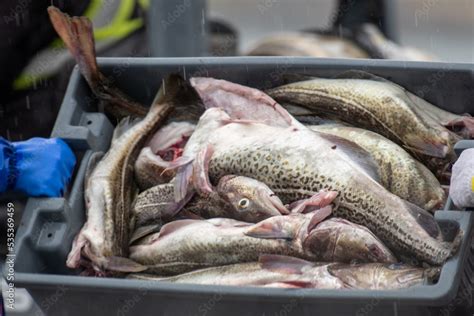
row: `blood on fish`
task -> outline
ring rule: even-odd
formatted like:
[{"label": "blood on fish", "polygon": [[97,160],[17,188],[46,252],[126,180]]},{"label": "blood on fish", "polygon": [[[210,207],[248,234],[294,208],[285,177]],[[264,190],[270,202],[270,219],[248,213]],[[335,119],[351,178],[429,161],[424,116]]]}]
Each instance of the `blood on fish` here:
[{"label": "blood on fish", "polygon": [[174,161],[180,157],[182,156],[184,148],[189,138],[189,136],[182,136],[181,140],[180,140],[166,149],[158,151],[156,154],[160,156],[163,160],[168,161]]}]

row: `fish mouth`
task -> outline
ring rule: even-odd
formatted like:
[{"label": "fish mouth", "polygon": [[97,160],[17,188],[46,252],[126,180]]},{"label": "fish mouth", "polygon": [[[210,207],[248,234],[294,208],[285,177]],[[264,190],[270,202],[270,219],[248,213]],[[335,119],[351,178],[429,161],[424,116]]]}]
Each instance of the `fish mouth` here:
[{"label": "fish mouth", "polygon": [[265,208],[265,210],[273,214],[274,215],[286,215],[290,214],[290,212],[285,206],[279,198],[279,197],[272,193],[271,194],[265,193],[266,194],[261,194],[261,199]]}]

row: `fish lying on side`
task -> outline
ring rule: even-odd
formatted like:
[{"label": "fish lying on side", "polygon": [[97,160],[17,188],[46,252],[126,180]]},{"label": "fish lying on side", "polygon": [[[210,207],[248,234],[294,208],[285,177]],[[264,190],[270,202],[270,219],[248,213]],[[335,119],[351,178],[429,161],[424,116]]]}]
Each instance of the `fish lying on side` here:
[{"label": "fish lying on side", "polygon": [[426,167],[411,156],[402,148],[379,134],[363,129],[335,124],[318,125],[309,126],[310,129],[320,132],[338,136],[354,142],[370,153],[379,166],[379,174],[382,185],[392,193],[422,208],[430,211],[434,211],[441,208],[446,199],[445,193],[439,182],[436,178]]},{"label": "fish lying on side", "polygon": [[269,217],[287,214],[290,213],[280,200],[266,185],[251,178],[239,176],[228,175],[221,178],[215,190],[215,194],[207,196],[194,195],[190,200],[183,203],[177,203],[174,199],[174,185],[170,183],[159,185],[151,188],[138,195],[135,201],[134,206],[132,211],[136,220],[136,227],[158,223],[165,223],[171,221],[177,213],[182,210],[196,215],[203,218],[213,218],[218,217],[229,218],[254,223],[258,222]]},{"label": "fish lying on side", "polygon": [[178,91],[173,84],[172,76],[166,82],[166,93],[161,89],[145,118],[131,125],[127,119],[121,122],[115,131],[111,147],[102,159],[91,162],[85,182],[85,195],[87,220],[83,227],[76,237],[67,259],[67,266],[71,268],[78,268],[81,264],[83,256],[91,261],[92,267],[98,274],[106,270],[128,272],[136,270],[140,271],[143,267],[123,257],[128,257],[128,251],[131,205],[135,189],[133,178],[133,164],[143,146],[158,128],[168,113],[172,111],[175,98]]},{"label": "fish lying on side", "polygon": [[399,86],[385,79],[360,71],[350,71],[342,74],[335,79],[314,78],[285,85],[269,90],[268,94],[280,102],[291,103],[306,107],[315,114],[337,118],[353,125],[374,131],[384,136],[398,144],[410,152],[415,158],[426,163],[429,168],[434,172],[444,171],[456,158],[453,149],[454,144],[459,140],[458,136],[447,129],[438,121],[421,109],[413,100],[418,98]]},{"label": "fish lying on side", "polygon": [[[169,223],[163,226],[160,232],[143,238],[138,244],[130,247],[130,259],[148,267],[147,273],[168,274],[177,274],[200,268],[236,263],[256,261],[261,253],[293,256],[313,261],[320,261],[322,254],[327,261],[349,262],[354,259],[366,262],[396,262],[396,258],[374,235],[357,226],[340,223],[340,226],[347,225],[341,230],[328,230],[323,227],[324,233],[319,233],[317,224],[330,214],[330,205],[319,210],[308,214],[297,213],[283,216],[275,216],[255,224],[238,221],[230,219],[216,218],[205,220],[180,220]],[[336,252],[331,249],[324,251],[318,247],[335,246],[332,241],[336,241]],[[346,228],[361,238],[356,239],[346,232]],[[340,236],[329,237],[325,235],[332,234]],[[339,246],[346,249],[339,252]],[[320,238],[315,238],[315,234]]]},{"label": "fish lying on side", "polygon": [[279,287],[331,289],[341,289],[346,287],[338,278],[333,276],[328,272],[327,267],[332,264],[322,263],[313,263],[292,257],[273,255],[261,255],[258,262],[239,263],[202,269],[170,277],[164,277],[151,274],[135,273],[128,275],[127,278],[145,280],[165,282],[195,284],[215,285]]},{"label": "fish lying on side", "polygon": [[210,285],[245,286],[292,288],[341,289],[396,290],[418,285],[430,284],[439,276],[440,268],[433,268],[423,269],[401,264],[367,263],[350,264],[336,263],[315,263],[293,257],[274,255],[261,255],[258,262],[241,263],[202,269],[170,277],[165,277],[151,274],[137,273],[128,274],[127,278],[134,279],[178,283]]}]

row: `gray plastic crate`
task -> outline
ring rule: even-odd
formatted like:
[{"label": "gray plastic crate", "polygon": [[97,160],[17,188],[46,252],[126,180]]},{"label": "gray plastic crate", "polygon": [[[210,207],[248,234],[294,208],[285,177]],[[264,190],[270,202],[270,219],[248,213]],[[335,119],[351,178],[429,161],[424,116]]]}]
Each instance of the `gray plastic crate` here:
[{"label": "gray plastic crate", "polygon": [[[83,183],[86,164],[92,152],[107,150],[114,126],[104,114],[97,112],[96,101],[76,68],[72,75],[52,136],[64,138],[74,149],[80,160],[72,186],[65,198],[47,199],[29,199],[16,239],[16,286],[27,288],[46,315],[184,315],[313,315],[317,314],[358,315],[407,314],[414,315],[449,314],[458,311],[458,305],[470,307],[472,300],[472,212],[438,211],[435,216],[447,237],[451,239],[458,228],[462,229],[465,234],[460,250],[443,266],[439,282],[435,284],[410,288],[402,291],[324,290],[302,289],[296,290],[187,285],[107,278],[80,277],[65,267],[65,261],[73,239],[85,220],[83,194]],[[282,73],[296,72],[328,77],[350,69],[366,70],[394,81],[423,96],[434,104],[457,113],[474,112],[471,102],[474,98],[473,65],[363,60],[340,60],[332,59],[251,57],[247,58],[119,59],[99,59],[99,66],[105,74],[113,78],[118,86],[144,104],[149,104],[166,74],[177,72],[188,78],[192,76],[211,76],[259,88],[266,88],[283,83]]]}]

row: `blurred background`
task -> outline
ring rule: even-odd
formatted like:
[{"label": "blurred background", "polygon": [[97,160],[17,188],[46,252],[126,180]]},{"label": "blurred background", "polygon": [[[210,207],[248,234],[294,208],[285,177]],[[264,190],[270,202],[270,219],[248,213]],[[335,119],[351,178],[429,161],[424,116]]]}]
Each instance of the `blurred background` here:
[{"label": "blurred background", "polygon": [[[470,0],[392,0],[385,2],[388,6],[387,10],[393,23],[395,39],[401,44],[418,48],[430,52],[444,61],[461,62],[474,62],[474,1]],[[274,32],[297,30],[308,28],[326,28],[330,26],[336,12],[338,3],[334,0],[296,0],[262,1],[242,0],[238,1],[226,0],[209,0],[210,16],[221,17],[236,27],[240,34],[239,51],[245,51],[261,38]],[[267,10],[258,10],[259,6],[264,6],[269,3]]]}]

